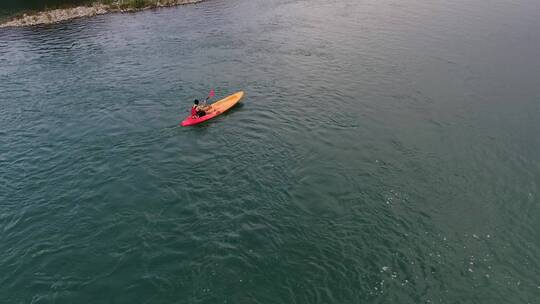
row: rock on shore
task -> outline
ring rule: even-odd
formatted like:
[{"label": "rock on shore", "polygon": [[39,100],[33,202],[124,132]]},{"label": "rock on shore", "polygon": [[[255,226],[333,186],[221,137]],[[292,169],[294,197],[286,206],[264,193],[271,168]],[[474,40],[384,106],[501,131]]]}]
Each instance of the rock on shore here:
[{"label": "rock on shore", "polygon": [[39,12],[35,14],[24,14],[20,17],[2,24],[0,24],[0,27],[5,27],[28,26],[32,25],[56,23],[59,22],[76,18],[104,14],[110,11],[110,7],[105,5],[97,4],[89,7],[83,6],[64,9],[56,9],[47,11]]}]

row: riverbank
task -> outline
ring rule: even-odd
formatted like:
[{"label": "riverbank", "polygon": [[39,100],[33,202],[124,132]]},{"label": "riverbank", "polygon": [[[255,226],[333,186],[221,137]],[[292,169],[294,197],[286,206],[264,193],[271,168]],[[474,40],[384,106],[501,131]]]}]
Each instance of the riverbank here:
[{"label": "riverbank", "polygon": [[109,1],[105,0],[100,2],[96,2],[90,5],[54,9],[29,13],[25,13],[0,24],[0,28],[7,27],[17,27],[57,23],[83,17],[90,17],[107,13],[124,12],[130,12],[147,9],[197,3],[203,0],[137,0]]}]

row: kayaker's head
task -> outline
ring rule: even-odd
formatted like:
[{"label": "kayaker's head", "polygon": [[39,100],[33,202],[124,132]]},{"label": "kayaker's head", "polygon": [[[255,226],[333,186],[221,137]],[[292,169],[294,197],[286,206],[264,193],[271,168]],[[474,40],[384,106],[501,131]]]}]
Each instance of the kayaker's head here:
[{"label": "kayaker's head", "polygon": [[195,105],[198,105],[199,104],[199,100],[197,99],[195,99],[194,102]]}]

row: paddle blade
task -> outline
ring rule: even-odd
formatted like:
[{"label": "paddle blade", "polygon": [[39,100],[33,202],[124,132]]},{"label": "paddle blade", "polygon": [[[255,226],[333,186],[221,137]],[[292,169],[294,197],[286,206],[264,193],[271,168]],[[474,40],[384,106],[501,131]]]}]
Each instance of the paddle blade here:
[{"label": "paddle blade", "polygon": [[210,93],[209,94],[207,99],[210,99],[214,97],[215,95],[214,89],[211,89]]}]

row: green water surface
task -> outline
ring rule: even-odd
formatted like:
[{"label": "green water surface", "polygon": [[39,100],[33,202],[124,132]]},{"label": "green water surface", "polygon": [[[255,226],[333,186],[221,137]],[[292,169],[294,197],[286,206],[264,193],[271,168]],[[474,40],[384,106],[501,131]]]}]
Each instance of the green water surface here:
[{"label": "green water surface", "polygon": [[[539,303],[540,287],[540,3],[530,0],[492,1],[214,0],[193,5],[128,14],[110,14],[47,26],[0,29],[0,303],[506,303]],[[199,127],[178,127],[194,98],[204,98],[213,87],[218,98],[245,89],[244,102],[229,112]]]}]

